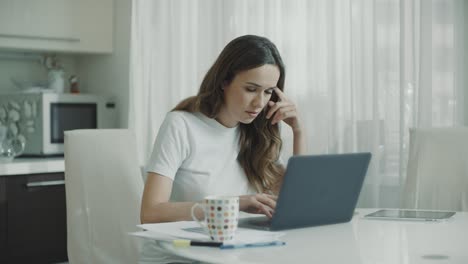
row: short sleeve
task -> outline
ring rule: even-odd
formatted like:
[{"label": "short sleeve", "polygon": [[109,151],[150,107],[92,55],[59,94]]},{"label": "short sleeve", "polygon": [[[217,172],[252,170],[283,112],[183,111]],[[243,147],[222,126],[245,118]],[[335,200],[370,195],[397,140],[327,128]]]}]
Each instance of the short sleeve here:
[{"label": "short sleeve", "polygon": [[160,128],[154,144],[152,153],[146,167],[147,172],[153,172],[165,176],[174,180],[175,175],[178,169],[182,164],[182,163],[187,157],[189,152],[189,148],[186,124],[181,113],[175,112],[171,112],[167,114]]}]

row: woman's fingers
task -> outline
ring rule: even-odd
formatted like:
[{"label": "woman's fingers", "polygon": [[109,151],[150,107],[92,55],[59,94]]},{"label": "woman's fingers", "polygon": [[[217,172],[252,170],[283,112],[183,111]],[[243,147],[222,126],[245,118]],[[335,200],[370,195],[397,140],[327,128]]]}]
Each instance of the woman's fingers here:
[{"label": "woman's fingers", "polygon": [[275,102],[271,101],[267,104],[269,104],[270,108],[267,114],[266,118],[268,119],[279,109],[293,105],[288,101]]},{"label": "woman's fingers", "polygon": [[257,195],[257,200],[263,204],[268,206],[269,207],[274,210],[276,207],[276,200],[272,199],[271,197],[266,194],[261,194]]},{"label": "woman's fingers", "polygon": [[275,87],[274,90],[280,100],[283,101],[287,100],[287,99],[284,93],[277,87]]},{"label": "woman's fingers", "polygon": [[260,213],[265,215],[270,218],[271,218],[274,212],[274,210],[268,206],[264,204],[257,200],[254,205],[256,209],[257,213]]},{"label": "woman's fingers", "polygon": [[291,102],[279,88],[275,88],[275,92],[280,100],[277,102],[269,101],[268,104],[269,108],[270,107],[266,116],[267,119],[270,119],[272,116],[276,118],[276,119],[277,120],[273,119],[272,124],[274,124],[280,121],[290,117],[295,116],[296,108],[295,104]]},{"label": "woman's fingers", "polygon": [[263,214],[264,214],[270,218],[271,218],[273,214],[276,207],[276,197],[272,195],[264,194],[258,194],[254,197],[256,197],[256,205],[258,210]]},{"label": "woman's fingers", "polygon": [[273,125],[277,123],[282,120],[287,124],[295,131],[300,131],[300,126],[296,105],[286,97],[284,93],[278,88],[275,88],[275,95],[276,93],[280,101],[276,102],[270,101],[268,103],[269,108],[266,117],[268,119],[272,119],[271,124]]},{"label": "woman's fingers", "polygon": [[265,194],[256,194],[254,195],[250,195],[240,196],[240,210],[245,211],[251,213],[258,213],[263,214],[271,218],[275,210],[277,197],[273,195]]},{"label": "woman's fingers", "polygon": [[282,120],[289,118],[294,117],[297,115],[295,106],[294,105],[290,105],[282,108],[277,111],[276,112],[272,119],[271,123],[273,124],[277,123]]},{"label": "woman's fingers", "polygon": [[278,199],[277,195],[275,195],[264,193],[264,195],[265,195],[271,199],[275,201],[277,201],[277,197]]}]

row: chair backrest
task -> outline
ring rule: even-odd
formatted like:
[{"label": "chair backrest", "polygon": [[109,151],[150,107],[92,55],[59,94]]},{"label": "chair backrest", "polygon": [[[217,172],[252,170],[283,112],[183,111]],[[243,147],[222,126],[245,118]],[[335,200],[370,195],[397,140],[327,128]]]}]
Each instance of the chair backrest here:
[{"label": "chair backrest", "polygon": [[138,231],[136,225],[140,223],[140,206],[143,189],[143,181],[138,163],[135,136],[129,130],[121,129],[95,129],[91,130],[77,130],[65,132],[65,181],[67,208],[68,257],[70,263],[137,263],[140,249],[139,240],[128,235],[128,232]]},{"label": "chair backrest", "polygon": [[459,127],[457,128],[442,128],[410,129],[410,146],[406,182],[402,197],[402,208],[445,210],[468,211],[468,127]]}]

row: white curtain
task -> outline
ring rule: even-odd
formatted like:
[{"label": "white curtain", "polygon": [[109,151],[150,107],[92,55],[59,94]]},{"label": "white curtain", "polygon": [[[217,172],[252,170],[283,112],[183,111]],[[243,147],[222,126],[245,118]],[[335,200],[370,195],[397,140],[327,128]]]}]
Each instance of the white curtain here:
[{"label": "white curtain", "polygon": [[[229,1],[211,0],[133,0],[131,55],[131,80],[129,126],[137,132],[141,163],[145,164],[160,125],[166,113],[182,99],[195,94],[204,75],[224,46],[235,37],[246,34],[263,35],[272,40],[280,50],[287,68],[285,93],[297,104],[307,131],[308,149],[314,154],[372,151],[373,157],[358,206],[364,207],[398,207],[399,188],[405,177],[408,146],[408,127],[463,125],[464,97],[468,81],[464,73],[466,56],[463,51],[467,21],[464,16],[467,10],[464,0],[233,0]],[[286,158],[292,154],[291,132],[284,126],[284,154]]]}]

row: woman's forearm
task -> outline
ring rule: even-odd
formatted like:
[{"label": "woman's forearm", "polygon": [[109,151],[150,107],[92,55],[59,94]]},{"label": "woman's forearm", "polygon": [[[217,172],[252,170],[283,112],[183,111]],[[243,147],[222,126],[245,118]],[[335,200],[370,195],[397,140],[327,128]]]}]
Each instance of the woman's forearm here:
[{"label": "woman's forearm", "polygon": [[[141,219],[141,223],[159,223],[163,222],[184,221],[192,221],[191,209],[195,202],[165,202],[157,204],[150,208],[146,208],[142,210]],[[198,219],[204,219],[203,212],[200,208],[195,209],[195,213]]]},{"label": "woman's forearm", "polygon": [[[147,178],[142,198],[140,218],[142,223],[154,223],[178,221],[192,220],[191,213],[191,209],[195,202],[170,202],[170,197],[172,189],[173,180],[169,178],[153,172],[149,172]],[[196,209],[195,213],[198,218],[203,218],[203,213],[201,209]]]},{"label": "woman's forearm", "polygon": [[303,155],[307,154],[307,147],[304,132],[301,130],[293,130],[293,155]]}]

